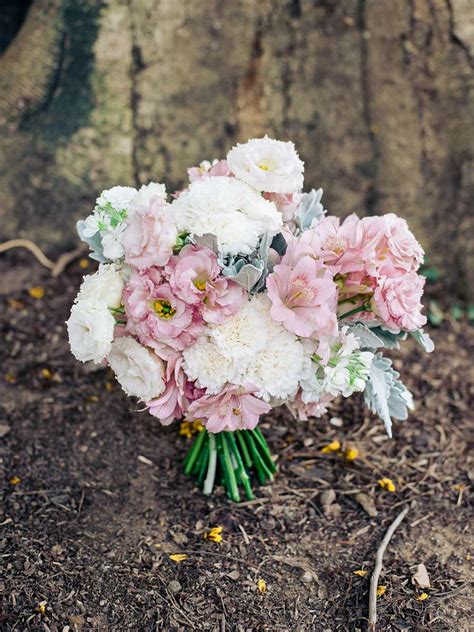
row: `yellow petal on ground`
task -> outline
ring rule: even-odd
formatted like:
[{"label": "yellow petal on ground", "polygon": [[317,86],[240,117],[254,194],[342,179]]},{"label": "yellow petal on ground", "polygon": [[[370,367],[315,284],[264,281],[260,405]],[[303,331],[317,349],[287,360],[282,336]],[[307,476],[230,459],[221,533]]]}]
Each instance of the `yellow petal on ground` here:
[{"label": "yellow petal on ground", "polygon": [[211,529],[207,532],[203,536],[205,540],[211,541],[219,543],[221,542],[223,538],[222,534],[223,530],[223,528],[224,527],[218,526]]},{"label": "yellow petal on ground", "polygon": [[421,602],[426,600],[430,598],[429,597],[428,593],[424,592],[423,591],[416,599],[416,600]]},{"label": "yellow petal on ground", "polygon": [[45,296],[45,291],[43,287],[39,286],[33,286],[35,287],[30,287],[28,290],[28,294],[33,298],[37,300],[41,299]]},{"label": "yellow petal on ground", "polygon": [[9,482],[9,483],[13,485],[17,485],[21,482],[21,478],[15,475],[14,475],[10,477]]},{"label": "yellow petal on ground", "polygon": [[5,381],[9,383],[10,384],[15,384],[16,382],[16,378],[13,374],[9,373],[6,373],[4,377]]},{"label": "yellow petal on ground", "polygon": [[187,555],[185,554],[171,554],[170,556],[169,554],[169,559],[177,563],[179,563],[187,559]]},{"label": "yellow petal on ground", "polygon": [[89,262],[87,259],[83,258],[79,260],[79,267],[82,269],[87,269],[89,266]]},{"label": "yellow petal on ground", "polygon": [[44,615],[46,611],[46,601],[45,603],[44,601],[39,603],[36,609],[42,615]]},{"label": "yellow petal on ground", "polygon": [[353,571],[354,574],[364,578],[368,573],[368,571],[367,570],[360,569]]},{"label": "yellow petal on ground", "polygon": [[257,587],[259,592],[262,594],[266,592],[267,591],[267,587],[266,583],[264,579],[260,578],[257,583]]},{"label": "yellow petal on ground", "polygon": [[337,440],[333,440],[333,441],[322,448],[321,451],[322,453],[326,453],[339,452],[341,448],[341,443]]},{"label": "yellow petal on ground", "polygon": [[391,492],[395,492],[396,491],[396,487],[391,478],[383,478],[378,480],[378,484],[384,489],[387,491]]},{"label": "yellow petal on ground", "polygon": [[384,595],[387,589],[387,587],[385,586],[378,586],[376,591],[377,597]]},{"label": "yellow petal on ground", "polygon": [[46,379],[52,379],[53,375],[50,369],[46,368],[43,368],[40,373],[41,377],[42,377]]},{"label": "yellow petal on ground", "polygon": [[359,451],[357,448],[353,447],[347,447],[344,453],[345,458],[349,461],[353,461],[357,459],[359,455]]},{"label": "yellow petal on ground", "polygon": [[13,309],[18,310],[24,309],[25,305],[23,302],[14,298],[9,298],[8,301],[9,306]]}]

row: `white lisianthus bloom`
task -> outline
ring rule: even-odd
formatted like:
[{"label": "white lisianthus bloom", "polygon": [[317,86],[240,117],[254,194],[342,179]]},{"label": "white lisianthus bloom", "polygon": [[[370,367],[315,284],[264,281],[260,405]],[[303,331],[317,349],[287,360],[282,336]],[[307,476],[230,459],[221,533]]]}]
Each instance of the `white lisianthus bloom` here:
[{"label": "white lisianthus bloom", "polygon": [[133,187],[121,186],[116,186],[103,191],[96,201],[97,206],[104,206],[110,203],[117,211],[128,210],[137,194],[137,190]]},{"label": "white lisianthus bloom", "polygon": [[219,251],[223,255],[250,254],[256,247],[261,236],[267,232],[274,236],[282,228],[282,219],[274,203],[266,200],[258,193],[246,184],[234,178],[223,176],[214,176],[205,180],[195,181],[171,204],[178,231],[186,231],[197,236],[211,234],[216,236]]},{"label": "white lisianthus bloom", "polygon": [[262,138],[252,139],[243,144],[239,144],[230,150],[226,159],[229,167],[236,177],[248,184],[256,190],[271,193],[291,193],[300,191],[303,186],[303,180],[304,164],[300,159],[292,142],[287,142],[271,139],[266,136]]},{"label": "white lisianthus bloom", "polygon": [[165,201],[167,196],[166,191],[166,185],[159,183],[151,182],[147,185],[142,185],[138,192],[131,201],[131,207],[141,207],[148,206],[154,199],[158,198]]},{"label": "white lisianthus bloom", "polygon": [[143,346],[130,336],[123,336],[116,339],[112,344],[107,359],[117,379],[125,393],[130,396],[134,396],[144,401],[148,401],[162,394],[165,388],[164,374],[165,370],[163,361],[151,350]]},{"label": "white lisianthus bloom", "polygon": [[115,320],[111,313],[106,305],[91,298],[84,298],[73,305],[70,317],[67,322],[67,327],[71,351],[76,358],[83,362],[92,361],[98,365],[109,353],[114,334]]},{"label": "white lisianthus bloom", "polygon": [[92,275],[85,276],[81,285],[77,298],[78,300],[87,299],[91,299],[110,308],[116,308],[120,307],[122,300],[122,293],[124,286],[124,281],[118,267],[114,264],[101,264],[97,272]]}]

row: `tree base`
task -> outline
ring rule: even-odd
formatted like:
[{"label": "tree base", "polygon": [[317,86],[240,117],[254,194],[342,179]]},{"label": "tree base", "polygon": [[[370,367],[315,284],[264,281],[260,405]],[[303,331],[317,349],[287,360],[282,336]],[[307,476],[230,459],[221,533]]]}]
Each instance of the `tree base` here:
[{"label": "tree base", "polygon": [[268,445],[259,428],[252,430],[240,430],[233,432],[209,433],[203,428],[199,432],[184,461],[184,473],[197,479],[198,484],[206,495],[211,495],[217,483],[222,483],[229,498],[235,502],[241,502],[240,486],[244,489],[245,499],[252,500],[254,496],[252,489],[250,475],[254,473],[258,481],[262,485],[272,481],[276,470]]}]

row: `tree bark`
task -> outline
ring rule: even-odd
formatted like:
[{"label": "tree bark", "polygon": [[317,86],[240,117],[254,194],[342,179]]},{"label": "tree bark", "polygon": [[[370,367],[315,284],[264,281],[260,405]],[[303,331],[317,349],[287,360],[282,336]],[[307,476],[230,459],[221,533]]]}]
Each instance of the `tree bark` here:
[{"label": "tree bark", "polygon": [[407,219],[428,252],[431,261],[442,268],[452,289],[468,298],[474,291],[473,199],[474,109],[473,101],[474,3],[470,0],[224,0],[110,0],[102,5],[94,0],[34,0],[23,25],[1,58],[0,149],[3,157],[0,172],[2,236],[29,236],[52,248],[74,240],[74,220],[88,213],[99,191],[113,184],[137,184],[152,180],[165,181],[171,191],[183,184],[186,168],[205,158],[222,157],[233,143],[264,134],[294,141],[306,163],[306,187],[324,187],[326,205],[333,214],[398,212]]}]

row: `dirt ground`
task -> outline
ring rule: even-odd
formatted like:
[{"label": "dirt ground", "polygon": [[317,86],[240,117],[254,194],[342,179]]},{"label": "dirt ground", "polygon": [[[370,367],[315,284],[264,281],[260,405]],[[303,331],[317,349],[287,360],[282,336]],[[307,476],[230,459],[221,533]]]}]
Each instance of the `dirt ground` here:
[{"label": "dirt ground", "polygon": [[[406,422],[396,424],[393,441],[388,439],[381,423],[366,412],[359,397],[341,402],[323,419],[296,424],[283,409],[262,425],[272,450],[279,455],[279,472],[274,485],[259,489],[256,501],[231,504],[221,490],[207,499],[182,472],[181,463],[190,441],[178,435],[177,426],[164,428],[125,397],[107,369],[92,371],[73,359],[68,350],[64,324],[83,271],[77,261],[56,280],[20,253],[0,259],[1,348],[0,385],[0,438],[3,496],[0,512],[2,630],[100,631],[151,630],[319,631],[324,632],[366,630],[369,578],[378,546],[388,526],[407,502],[411,509],[387,549],[380,583],[386,591],[378,600],[379,629],[385,631],[421,630],[469,632],[472,621],[469,583],[474,554],[468,528],[471,512],[468,442],[472,427],[474,330],[463,323],[448,322],[432,333],[438,349],[428,357],[412,342],[396,355],[396,364],[416,398],[417,408]],[[335,454],[322,454],[320,448],[334,439],[358,447],[361,456],[351,462]],[[432,589],[422,590],[411,582],[419,563],[427,567]],[[217,525],[224,527],[222,543],[204,540],[205,531]],[[372,518],[357,500],[360,491],[373,500]],[[384,491],[376,482],[384,476],[394,480],[396,492]],[[169,556],[180,552],[187,556],[182,562],[173,561]]]}]

